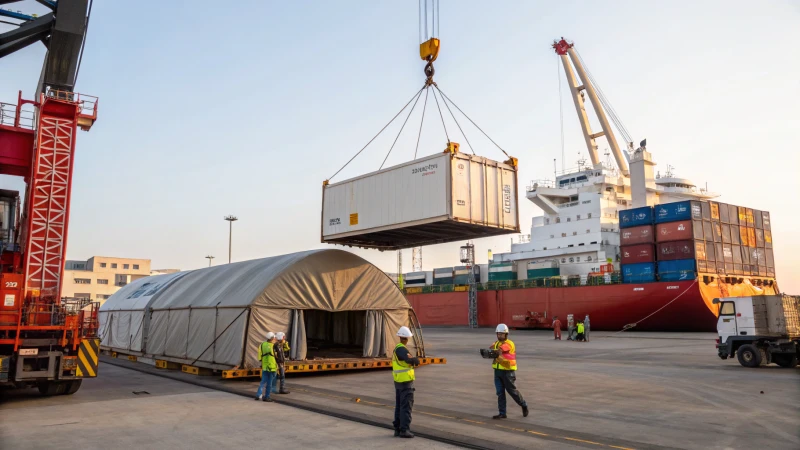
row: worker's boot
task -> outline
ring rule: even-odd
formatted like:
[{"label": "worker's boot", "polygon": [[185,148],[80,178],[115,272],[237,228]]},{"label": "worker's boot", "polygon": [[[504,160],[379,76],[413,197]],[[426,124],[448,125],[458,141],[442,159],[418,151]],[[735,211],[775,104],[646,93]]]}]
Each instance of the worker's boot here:
[{"label": "worker's boot", "polygon": [[414,438],[414,434],[412,433],[408,430],[402,430],[404,431],[400,431],[398,435],[401,438]]},{"label": "worker's boot", "polygon": [[260,400],[260,397],[256,396],[255,399],[256,401]]},{"label": "worker's boot", "polygon": [[528,417],[529,413],[529,410],[527,404],[526,406],[522,406],[522,409],[523,417]]},{"label": "worker's boot", "polygon": [[400,434],[400,430],[395,428],[394,431],[394,437],[398,437]]},{"label": "worker's boot", "polygon": [[290,391],[286,390],[287,389],[283,389],[278,392],[280,394],[290,394]]},{"label": "worker's boot", "polygon": [[492,419],[506,419],[507,417],[507,415],[505,414],[499,414],[494,416],[493,415]]}]

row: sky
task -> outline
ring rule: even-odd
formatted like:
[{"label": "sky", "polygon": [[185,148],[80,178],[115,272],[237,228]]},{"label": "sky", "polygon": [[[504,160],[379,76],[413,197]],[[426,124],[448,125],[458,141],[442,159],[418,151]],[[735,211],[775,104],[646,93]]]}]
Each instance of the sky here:
[{"label": "sky", "polygon": [[[193,269],[208,265],[207,254],[221,264],[228,259],[228,214],[240,218],[233,226],[233,261],[238,261],[328,246],[320,243],[321,185],[383,127],[425,81],[419,55],[418,4],[410,1],[240,1],[230,8],[211,1],[141,1],[133,2],[95,2],[76,91],[99,97],[98,120],[90,132],[78,134],[67,258],[81,259],[96,255],[152,259],[153,268]],[[568,168],[587,155],[577,116],[562,80],[565,157],[562,161],[558,60],[549,45],[562,36],[573,42],[635,141],[645,138],[662,174],[668,163],[676,174],[722,194],[720,201],[771,211],[778,281],[783,291],[800,293],[800,214],[797,139],[800,122],[796,99],[800,96],[800,61],[793,46],[800,41],[800,3],[791,0],[674,2],[486,1],[440,0],[440,36],[442,44],[434,78],[442,90],[520,164],[519,185],[522,194],[531,180],[552,178],[553,162]],[[45,51],[39,43],[0,60],[0,101],[14,103],[19,89],[29,98],[36,87]],[[333,182],[378,169],[400,127],[398,122],[363,152]],[[447,140],[430,103],[420,143],[420,156],[441,152]],[[457,265],[459,242],[423,248],[423,269]],[[387,166],[412,160],[417,131],[405,131],[388,159]],[[479,263],[486,262],[487,251],[508,252],[513,235],[474,241]],[[469,125],[463,128],[478,154],[502,161],[503,154]],[[353,250],[386,271],[396,272],[396,252]],[[541,211],[520,195],[520,220],[524,235],[530,233],[531,218]],[[6,6],[26,12],[44,12],[34,1]],[[3,187],[24,190],[21,180],[2,176]],[[452,122],[447,125],[454,141],[465,147]],[[410,270],[411,254],[405,250],[404,271]],[[413,130],[420,122],[416,112],[409,121]]]}]

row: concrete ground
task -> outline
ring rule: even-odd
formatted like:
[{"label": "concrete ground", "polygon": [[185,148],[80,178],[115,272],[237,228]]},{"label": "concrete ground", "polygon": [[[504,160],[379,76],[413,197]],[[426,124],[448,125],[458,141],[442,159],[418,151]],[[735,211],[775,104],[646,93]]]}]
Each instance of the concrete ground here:
[{"label": "concrete ground", "polygon": [[[42,398],[36,389],[0,395],[0,449],[43,449],[66,448],[91,449],[146,449],[291,448],[332,449],[374,448],[407,448],[409,440],[394,438],[389,430],[318,414],[279,404],[259,402],[239,396],[110,365],[102,364],[100,378],[86,381],[75,395]],[[413,444],[415,448],[434,449],[457,448],[448,445],[415,437]]]},{"label": "concrete ground", "polygon": [[[428,355],[446,357],[449,364],[423,367],[417,370],[416,397],[412,429],[425,436],[454,438],[474,448],[578,448],[656,449],[671,448],[704,449],[777,449],[800,448],[800,370],[771,366],[746,370],[734,360],[721,361],[716,355],[713,333],[592,333],[590,343],[554,341],[551,333],[540,331],[512,331],[518,351],[518,385],[530,405],[531,415],[526,419],[510,399],[509,420],[497,421],[490,418],[497,411],[490,362],[480,358],[478,349],[494,342],[493,330],[427,329],[423,331]],[[53,447],[62,440],[58,433],[33,440],[42,427],[78,426],[80,431],[74,435],[81,447],[155,447],[202,448],[271,442],[315,448],[406,446],[409,441],[395,440],[385,428],[391,422],[394,398],[390,371],[384,370],[338,373],[289,375],[290,396],[275,396],[279,401],[301,408],[315,408],[340,417],[355,417],[377,426],[358,424],[281,405],[256,403],[249,398],[258,383],[247,380],[223,380],[160,370],[140,363],[104,358],[99,379],[89,381],[72,397],[8,399],[0,405],[0,443],[13,443],[12,448]],[[242,394],[237,396],[167,379],[121,369],[113,364]],[[271,413],[301,427],[270,428]],[[413,447],[444,445],[416,438]],[[150,394],[132,394],[143,389]]]},{"label": "concrete ground", "polygon": [[[753,369],[742,368],[736,361],[717,358],[713,333],[621,333],[593,332],[589,343],[553,340],[552,333],[543,331],[513,331],[511,337],[516,342],[519,364],[518,385],[531,407],[530,417],[522,418],[520,410],[510,399],[508,426],[567,439],[596,442],[612,447],[642,448],[652,446],[700,449],[777,449],[800,448],[800,369],[785,369],[774,365]],[[415,409],[429,409],[444,415],[471,415],[478,422],[496,414],[496,399],[490,362],[479,357],[479,348],[489,346],[494,340],[493,330],[439,329],[429,328],[423,330],[428,355],[447,357],[447,365],[422,367],[417,373]],[[349,396],[373,397],[391,403],[390,374],[385,371],[293,377],[289,383],[299,388],[324,389],[345,393]],[[415,423],[431,421],[431,416],[415,414]]]}]

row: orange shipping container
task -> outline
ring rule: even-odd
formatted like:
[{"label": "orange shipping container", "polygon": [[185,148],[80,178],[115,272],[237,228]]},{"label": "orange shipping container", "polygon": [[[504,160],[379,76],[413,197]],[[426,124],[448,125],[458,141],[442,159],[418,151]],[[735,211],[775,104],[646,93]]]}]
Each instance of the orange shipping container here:
[{"label": "orange shipping container", "polygon": [[749,246],[749,241],[748,236],[747,229],[744,225],[739,227],[740,235],[741,245],[745,246]]},{"label": "orange shipping container", "polygon": [[719,204],[714,202],[710,202],[711,210],[711,219],[714,220],[720,220],[720,217]]},{"label": "orange shipping container", "polygon": [[757,242],[755,234],[755,229],[753,228],[747,228],[748,239],[748,243],[749,247],[755,247],[757,246]]},{"label": "orange shipping container", "polygon": [[746,208],[744,207],[738,207],[738,214],[739,224],[743,226],[746,225],[747,221],[747,217]]}]

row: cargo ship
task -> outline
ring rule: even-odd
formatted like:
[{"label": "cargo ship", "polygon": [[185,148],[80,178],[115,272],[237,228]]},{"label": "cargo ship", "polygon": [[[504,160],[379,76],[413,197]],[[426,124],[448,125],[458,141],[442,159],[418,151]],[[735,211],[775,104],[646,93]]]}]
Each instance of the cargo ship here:
[{"label": "cargo ship", "polygon": [[[609,114],[628,145],[624,150],[619,146],[605,111],[612,111],[575,49],[562,38],[553,45],[563,64],[591,161],[580,160],[576,168],[556,173],[555,180],[535,180],[526,188],[526,198],[540,208],[544,214],[532,219],[530,235],[511,245],[511,252],[491,255],[488,264],[476,272],[478,326],[493,326],[501,322],[515,328],[550,328],[555,315],[565,323],[570,314],[577,320],[590,316],[592,330],[714,331],[718,312],[713,298],[777,294],[770,217],[767,212],[714,201],[720,195],[699,187],[689,179],[675,176],[671,167],[661,176],[644,139],[636,149],[615,114]],[[435,269],[433,277],[422,272],[406,274],[405,292],[422,325],[468,325],[468,285],[437,283],[448,269]],[[587,117],[584,100],[587,93],[602,131],[594,133]],[[604,162],[598,157],[596,138],[605,137],[610,149]]]}]

